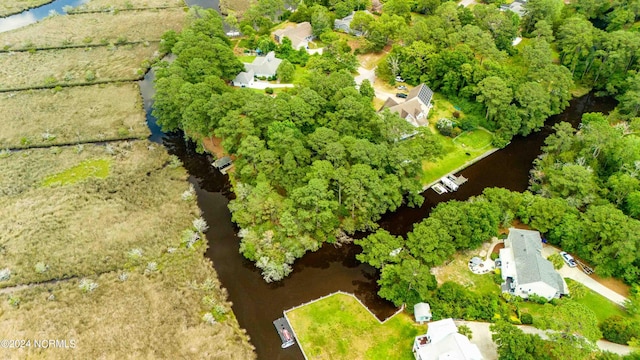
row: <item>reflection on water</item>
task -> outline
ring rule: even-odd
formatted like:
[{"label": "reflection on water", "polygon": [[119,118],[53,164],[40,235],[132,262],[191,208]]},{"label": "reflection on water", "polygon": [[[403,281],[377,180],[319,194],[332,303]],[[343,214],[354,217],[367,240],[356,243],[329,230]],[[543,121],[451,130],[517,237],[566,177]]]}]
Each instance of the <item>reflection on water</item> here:
[{"label": "reflection on water", "polygon": [[0,32],[4,32],[20,28],[38,21],[48,16],[58,14],[66,14],[64,9],[67,7],[76,7],[90,1],[88,0],[57,0],[53,2],[34,9],[27,10],[21,13],[3,18],[0,18]]}]

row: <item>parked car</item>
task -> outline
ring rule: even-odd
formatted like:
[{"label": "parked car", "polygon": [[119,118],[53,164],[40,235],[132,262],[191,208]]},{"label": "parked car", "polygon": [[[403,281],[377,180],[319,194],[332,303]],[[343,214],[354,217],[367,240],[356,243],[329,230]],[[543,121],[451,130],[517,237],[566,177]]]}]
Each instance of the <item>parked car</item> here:
[{"label": "parked car", "polygon": [[569,254],[565,252],[560,252],[560,254],[567,265],[572,268],[577,266],[577,264],[574,258]]},{"label": "parked car", "polygon": [[409,96],[407,94],[403,93],[396,93],[396,97],[405,99]]},{"label": "parked car", "polygon": [[396,76],[395,81],[398,82],[404,82],[404,79],[400,76]]},{"label": "parked car", "polygon": [[400,90],[406,91],[407,89],[407,87],[403,85],[399,86],[398,85],[397,89]]}]

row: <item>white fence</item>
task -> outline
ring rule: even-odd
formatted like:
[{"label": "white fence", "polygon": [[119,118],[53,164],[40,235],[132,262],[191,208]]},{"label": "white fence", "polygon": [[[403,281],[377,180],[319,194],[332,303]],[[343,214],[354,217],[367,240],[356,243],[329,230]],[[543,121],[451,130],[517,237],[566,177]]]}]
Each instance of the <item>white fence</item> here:
[{"label": "white fence", "polygon": [[379,324],[383,324],[404,310],[404,305],[401,306],[399,310],[382,321],[378,319],[368,307],[359,299],[354,294],[342,291],[337,291],[321,297],[299,305],[287,310],[283,311],[284,316],[286,320],[289,324],[293,332],[294,337],[297,339],[298,344],[305,359],[309,360],[303,348],[298,339],[299,339],[287,315],[287,313],[302,307],[316,302],[327,298],[337,294],[341,294],[353,297],[360,305],[366,309],[369,313]]}]

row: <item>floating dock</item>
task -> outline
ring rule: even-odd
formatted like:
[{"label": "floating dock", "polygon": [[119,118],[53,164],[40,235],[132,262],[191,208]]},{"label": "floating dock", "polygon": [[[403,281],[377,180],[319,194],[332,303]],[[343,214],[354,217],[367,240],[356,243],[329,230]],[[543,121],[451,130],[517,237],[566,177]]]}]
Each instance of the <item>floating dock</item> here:
[{"label": "floating dock", "polygon": [[273,321],[274,327],[275,327],[282,342],[281,347],[286,348],[295,344],[295,339],[293,335],[293,331],[285,318],[283,317]]},{"label": "floating dock", "polygon": [[448,192],[452,192],[457,191],[460,186],[468,181],[468,179],[462,176],[456,176],[451,174],[439,179],[441,180],[430,187],[439,195]]}]

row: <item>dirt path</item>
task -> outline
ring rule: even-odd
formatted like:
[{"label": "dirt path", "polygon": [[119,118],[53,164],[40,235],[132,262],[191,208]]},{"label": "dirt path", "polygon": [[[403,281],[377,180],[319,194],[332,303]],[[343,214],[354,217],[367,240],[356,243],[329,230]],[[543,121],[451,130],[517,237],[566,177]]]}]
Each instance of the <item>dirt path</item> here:
[{"label": "dirt path", "polygon": [[[631,353],[631,347],[614,343],[604,340],[597,340],[596,344],[601,350],[608,351],[615,353],[619,355],[623,356],[627,355]],[[552,330],[544,330],[538,329],[532,326],[526,325],[518,325],[517,327],[527,334],[535,334],[539,335],[542,339],[548,339],[547,331],[551,331]]]}]

